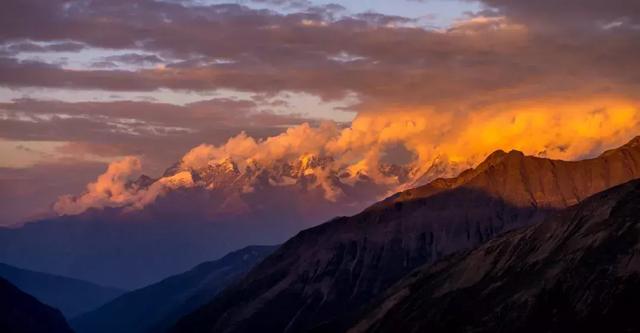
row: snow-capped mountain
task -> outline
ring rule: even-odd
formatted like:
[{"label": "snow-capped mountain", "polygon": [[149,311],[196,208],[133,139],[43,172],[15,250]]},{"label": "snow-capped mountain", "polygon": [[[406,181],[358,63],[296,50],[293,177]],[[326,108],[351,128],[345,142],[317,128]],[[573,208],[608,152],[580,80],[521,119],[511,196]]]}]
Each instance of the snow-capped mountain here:
[{"label": "snow-capped mountain", "polygon": [[248,204],[253,200],[249,197],[275,191],[286,190],[297,196],[312,196],[316,201],[325,201],[340,205],[351,207],[348,211],[332,210],[335,214],[340,215],[359,210],[374,202],[418,181],[428,181],[437,177],[450,174],[451,170],[441,162],[427,169],[427,173],[417,176],[418,169],[411,165],[381,164],[374,176],[347,166],[339,166],[332,157],[307,154],[293,160],[284,160],[271,162],[267,164],[253,160],[240,162],[234,161],[230,158],[209,161],[204,167],[194,168],[186,166],[179,162],[165,171],[161,178],[153,179],[144,174],[127,185],[132,192],[146,191],[158,184],[163,184],[164,191],[159,195],[167,195],[171,190],[188,189],[197,189],[215,193],[223,193],[226,199],[218,202],[212,201],[210,205],[220,207],[224,212],[229,213],[225,208],[233,204],[246,209]]},{"label": "snow-capped mountain", "polygon": [[419,171],[412,166],[382,165],[373,173],[340,164],[331,157],[307,154],[294,159],[273,161],[268,163],[253,160],[235,161],[229,158],[211,160],[197,167],[189,167],[180,161],[169,168],[159,177],[140,176],[133,179],[124,171],[136,166],[136,162],[130,160],[109,168],[83,195],[66,198],[67,202],[78,207],[59,217],[32,222],[17,230],[0,230],[0,260],[20,267],[74,277],[123,288],[136,288],[185,270],[199,262],[210,260],[235,249],[252,244],[278,244],[301,230],[321,223],[336,216],[352,215],[414,181]]},{"label": "snow-capped mountain", "polygon": [[[301,232],[287,242],[240,281],[207,305],[180,321],[172,332],[252,332],[258,329],[276,332],[343,332],[345,324],[369,302],[377,298],[389,287],[419,266],[427,266],[448,255],[475,247],[504,232],[537,223],[563,209],[581,202],[596,193],[640,177],[640,136],[625,145],[594,158],[577,161],[564,161],[530,156],[518,151],[495,151],[476,167],[465,171],[453,178],[440,178],[426,185],[400,192],[351,217],[341,217]],[[388,325],[406,332],[410,327],[392,326],[408,318],[403,317]],[[437,286],[447,285],[449,275],[444,275]],[[520,249],[523,243],[511,241],[507,244],[520,244],[514,249]],[[446,301],[438,310],[450,308]],[[390,309],[386,304],[374,309]],[[465,268],[476,269],[475,262]],[[469,277],[464,272],[458,280]],[[573,229],[557,228],[562,232]],[[493,288],[497,283],[488,283]]]}]

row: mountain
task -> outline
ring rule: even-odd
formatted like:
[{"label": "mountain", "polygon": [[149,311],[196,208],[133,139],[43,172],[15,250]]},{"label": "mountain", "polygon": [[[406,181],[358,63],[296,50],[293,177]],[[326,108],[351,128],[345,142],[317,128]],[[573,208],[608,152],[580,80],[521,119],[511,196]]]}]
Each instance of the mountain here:
[{"label": "mountain", "polygon": [[[53,274],[68,276],[102,285],[107,285],[129,290],[138,289],[189,269],[200,263],[219,257],[241,247],[262,242],[276,244],[290,232],[273,227],[278,222],[266,216],[262,220],[250,221],[233,221],[213,223],[191,219],[192,215],[186,214],[182,217],[167,215],[162,219],[151,221],[132,219],[122,220],[119,212],[111,208],[73,216],[67,216],[30,223],[18,229],[0,229],[0,261],[16,266]],[[199,200],[187,200],[188,195],[167,195],[166,200],[177,199],[173,202],[180,207],[207,205]],[[246,232],[250,227],[253,232]]]},{"label": "mountain", "polygon": [[59,311],[40,302],[32,296],[23,292],[3,278],[0,278],[0,332],[15,333],[72,333],[72,331]]},{"label": "mountain", "polygon": [[540,224],[506,234],[464,254],[456,255],[430,267],[421,268],[399,283],[381,301],[370,305],[370,310],[349,332],[566,332],[634,332],[638,330],[637,310],[640,305],[640,215],[640,181],[633,181],[597,195],[559,213]]},{"label": "mountain", "polygon": [[[409,169],[387,165],[379,170],[391,183],[378,183],[365,173],[340,169],[327,169],[331,159],[326,157],[304,156],[297,160],[275,162],[269,165],[250,163],[243,165],[227,160],[214,161],[198,167],[186,167],[179,163],[167,170],[162,177],[155,179],[145,176],[126,182],[127,195],[145,201],[145,206],[118,206],[92,207],[78,214],[70,214],[33,221],[18,228],[0,228],[0,261],[15,266],[84,280],[125,289],[137,289],[186,270],[200,263],[252,244],[279,244],[304,229],[335,216],[355,213],[388,194],[390,188],[409,181]],[[159,195],[150,201],[154,193]]]},{"label": "mountain", "polygon": [[70,318],[79,314],[85,312],[105,303],[124,293],[124,290],[100,286],[92,283],[75,279],[26,270],[0,263],[0,277],[4,278],[22,290],[32,295],[42,302],[52,306],[62,311],[66,318]]},{"label": "mountain", "polygon": [[71,324],[77,333],[85,332],[89,333],[112,332],[129,333],[140,332],[162,332],[175,323],[176,320],[212,300],[219,291],[237,280],[258,262],[275,250],[276,246],[251,246],[231,253],[218,260],[203,263],[184,273],[171,277],[149,286],[127,293],[91,312],[82,315],[72,320]]},{"label": "mountain", "polygon": [[466,171],[454,178],[436,180],[424,186],[399,193],[354,216],[339,218],[302,232],[285,243],[273,254],[255,268],[239,283],[227,289],[212,302],[179,321],[173,332],[249,332],[257,330],[269,332],[301,332],[316,328],[355,311],[379,295],[413,269],[433,262],[449,254],[474,247],[505,231],[539,222],[552,213],[581,201],[596,193],[640,176],[640,137],[623,146],[588,160],[569,162],[527,156],[517,151],[493,153],[476,168]]}]

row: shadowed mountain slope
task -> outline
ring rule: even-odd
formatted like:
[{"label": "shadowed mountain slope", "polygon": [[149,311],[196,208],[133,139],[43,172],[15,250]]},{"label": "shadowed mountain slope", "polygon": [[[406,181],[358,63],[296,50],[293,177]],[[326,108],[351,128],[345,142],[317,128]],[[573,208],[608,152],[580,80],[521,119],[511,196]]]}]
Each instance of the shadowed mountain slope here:
[{"label": "shadowed mountain slope", "polygon": [[22,290],[37,298],[42,302],[61,310],[67,319],[77,315],[90,310],[111,300],[125,292],[124,290],[100,286],[92,283],[80,280],[22,269],[0,263],[0,277],[4,278]]},{"label": "shadowed mountain slope", "polygon": [[[76,215],[64,215],[33,221],[18,228],[0,228],[0,261],[15,266],[79,279],[130,290],[143,287],[167,277],[183,272],[200,263],[252,244],[279,244],[301,231],[337,215],[353,214],[368,206],[394,187],[407,182],[406,171],[390,167],[380,171],[392,179],[397,179],[398,184],[378,184],[365,174],[329,173],[329,160],[310,157],[292,164],[255,165],[242,169],[230,161],[212,163],[197,169],[183,169],[179,163],[166,171],[164,178],[154,179],[145,176],[122,185],[132,193],[149,193],[150,187],[163,193],[143,207],[96,206]],[[323,184],[340,194],[337,200],[329,200]],[[181,180],[192,180],[183,186]]]},{"label": "shadowed mountain slope", "polygon": [[203,263],[184,273],[163,280],[155,284],[125,294],[93,311],[72,320],[71,324],[77,333],[85,332],[89,333],[112,332],[128,333],[139,332],[162,332],[175,323],[176,320],[212,300],[219,291],[236,281],[253,266],[275,250],[277,246],[251,246],[231,253],[218,260]]},{"label": "shadowed mountain slope", "polygon": [[71,333],[73,332],[69,327],[60,311],[42,303],[32,296],[23,292],[3,278],[0,278],[0,332],[15,333]]},{"label": "shadowed mountain slope", "polygon": [[640,181],[633,181],[589,198],[579,205],[569,208],[537,225],[511,232],[490,241],[469,253],[456,255],[435,265],[418,270],[392,288],[383,300],[369,306],[370,310],[350,332],[579,332],[637,332],[637,310],[640,304]]},{"label": "shadowed mountain slope", "polygon": [[431,263],[447,254],[473,247],[504,231],[542,221],[550,212],[565,208],[609,187],[640,177],[640,139],[636,138],[623,147],[607,152],[596,158],[577,162],[560,161],[528,156],[516,151],[494,153],[476,168],[464,172],[456,178],[437,180],[427,185],[397,194],[352,217],[338,218],[320,226],[303,231],[286,243],[253,270],[238,284],[226,290],[211,303],[181,320],[174,329],[175,332],[248,332],[259,330],[270,332],[303,332],[335,321],[337,317],[356,311],[416,267]]}]

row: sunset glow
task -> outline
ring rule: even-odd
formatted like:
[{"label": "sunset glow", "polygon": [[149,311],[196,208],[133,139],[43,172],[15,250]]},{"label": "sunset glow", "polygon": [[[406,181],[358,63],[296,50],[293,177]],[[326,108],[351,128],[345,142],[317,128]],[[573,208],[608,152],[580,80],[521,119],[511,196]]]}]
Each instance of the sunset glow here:
[{"label": "sunset glow", "polygon": [[[226,333],[277,332],[541,332],[588,331],[627,332],[640,330],[631,320],[640,287],[636,218],[640,205],[635,183],[640,174],[640,0],[4,0],[0,2],[0,305],[26,316],[6,319],[17,329],[24,323],[43,323],[66,333],[222,332]],[[47,274],[76,279],[72,281],[52,279]]]}]

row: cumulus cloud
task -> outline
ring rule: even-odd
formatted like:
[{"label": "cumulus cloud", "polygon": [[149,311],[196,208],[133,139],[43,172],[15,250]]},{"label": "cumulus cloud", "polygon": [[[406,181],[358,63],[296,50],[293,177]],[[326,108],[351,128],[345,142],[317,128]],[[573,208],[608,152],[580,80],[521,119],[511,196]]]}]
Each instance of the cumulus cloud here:
[{"label": "cumulus cloud", "polygon": [[[326,122],[314,127],[306,123],[292,127],[281,134],[260,140],[241,133],[221,145],[202,144],[190,150],[181,159],[181,172],[161,179],[147,189],[127,188],[127,177],[140,168],[139,160],[128,158],[110,165],[108,171],[87,187],[87,192],[79,197],[63,197],[56,205],[56,211],[65,214],[77,213],[92,207],[111,206],[141,208],[153,201],[168,189],[194,186],[190,171],[228,160],[235,162],[241,169],[256,163],[267,166],[282,161],[296,161],[313,156],[331,157],[331,164],[315,171],[318,186],[325,192],[326,200],[338,200],[343,193],[331,181],[331,171],[348,170],[352,177],[365,174],[378,184],[386,184],[391,192],[407,184],[381,172],[383,159],[390,149],[400,145],[415,157],[405,164],[412,170],[412,177],[417,180],[437,161],[466,166],[474,166],[496,149],[518,149],[528,154],[560,159],[577,159],[591,157],[604,150],[620,145],[640,133],[640,108],[632,101],[601,96],[583,100],[546,100],[511,103],[479,109],[460,120],[454,112],[449,114],[427,109],[392,109],[360,114],[348,128],[340,128],[336,123]],[[451,167],[449,177],[458,170]]]},{"label": "cumulus cloud", "polygon": [[197,169],[204,167],[211,161],[221,160],[229,158],[243,165],[251,161],[255,161],[259,163],[268,165],[272,162],[283,159],[296,159],[305,154],[311,153],[320,155],[325,153],[324,145],[332,138],[336,137],[339,132],[336,124],[327,120],[317,127],[313,127],[307,123],[288,128],[284,133],[261,140],[257,140],[243,132],[236,136],[229,139],[226,144],[219,146],[204,144],[194,148],[182,158],[182,163],[185,167]]},{"label": "cumulus cloud", "polygon": [[152,202],[167,190],[182,187],[188,187],[193,185],[193,181],[189,172],[182,172],[170,177],[165,177],[155,182],[149,187],[139,187],[130,183],[130,177],[141,170],[141,163],[138,157],[130,156],[111,163],[105,172],[98,177],[95,182],[88,184],[85,192],[78,196],[67,195],[60,197],[53,207],[56,212],[61,215],[75,215],[92,208],[117,207],[125,207],[133,209],[139,209]]},{"label": "cumulus cloud", "polygon": [[254,160],[266,164],[283,159],[296,159],[305,154],[332,156],[336,165],[345,166],[355,172],[362,172],[375,177],[382,159],[389,149],[399,144],[416,156],[410,163],[419,169],[428,168],[436,158],[446,157],[448,161],[459,162],[473,166],[490,153],[498,149],[518,149],[528,154],[560,159],[577,159],[591,156],[600,150],[622,144],[640,132],[640,110],[634,101],[605,96],[576,100],[547,99],[526,101],[481,107],[462,117],[455,112],[438,112],[432,109],[392,108],[373,113],[361,113],[348,128],[341,129],[335,124],[328,122],[316,127],[305,124],[290,128],[282,134],[263,140],[257,140],[242,133],[230,139],[226,144],[217,146],[204,144],[193,149],[183,157],[182,164],[189,168],[202,168],[212,161],[230,158],[242,165]]},{"label": "cumulus cloud", "polygon": [[[160,88],[208,91],[222,88],[272,94],[284,91],[306,92],[332,100],[353,92],[366,103],[432,105],[445,103],[452,107],[465,108],[464,102],[474,103],[491,98],[501,102],[530,96],[539,97],[552,91],[581,91],[585,94],[606,90],[637,95],[640,74],[633,55],[639,52],[638,8],[637,1],[553,1],[517,1],[485,0],[486,11],[472,14],[447,29],[438,30],[389,24],[401,18],[373,13],[360,15],[327,17],[324,13],[304,12],[285,14],[272,11],[257,10],[239,5],[188,6],[164,1],[136,0],[137,6],[123,6],[121,1],[100,1],[63,3],[40,0],[10,0],[1,13],[0,21],[7,22],[0,36],[0,43],[10,44],[26,39],[49,43],[71,40],[92,47],[116,49],[133,49],[141,54],[155,54],[169,62],[164,69],[116,70],[77,70],[36,61],[24,61],[11,57],[0,58],[0,85],[17,88],[30,86],[123,91],[153,91]],[[37,25],[16,21],[16,17],[39,18]],[[336,55],[346,55],[358,61],[340,61]],[[367,112],[370,105],[363,105],[358,111]]]},{"label": "cumulus cloud", "polygon": [[529,154],[562,159],[575,159],[587,157],[606,147],[612,147],[623,143],[640,132],[640,110],[633,101],[601,97],[585,100],[564,101],[554,99],[513,103],[481,108],[462,117],[453,112],[447,113],[426,109],[391,109],[381,112],[360,114],[348,128],[340,129],[334,124],[326,123],[318,127],[312,127],[306,124],[291,128],[281,135],[258,141],[242,133],[220,146],[203,145],[195,148],[184,156],[183,162],[186,166],[197,168],[206,165],[208,161],[230,157],[239,162],[250,160],[268,161],[286,158],[295,158],[308,153],[331,156],[339,164],[346,165],[353,170],[374,174],[387,150],[399,143],[416,156],[412,163],[419,167],[429,167],[436,157],[446,156],[448,160],[474,165],[490,153],[498,149],[517,149]]},{"label": "cumulus cloud", "polygon": [[54,210],[60,214],[76,214],[84,211],[90,208],[109,206],[117,206],[127,203],[130,199],[130,193],[126,186],[127,181],[129,176],[135,172],[141,170],[141,164],[139,159],[134,157],[128,157],[119,161],[111,163],[105,172],[97,178],[95,182],[88,184],[86,193],[78,197],[66,196],[61,197],[59,201],[55,203]]},{"label": "cumulus cloud", "polygon": [[[391,147],[403,147],[413,158],[408,162],[417,177],[437,160],[461,166],[475,165],[494,149],[519,149],[526,153],[565,159],[586,157],[619,144],[638,134],[638,108],[640,89],[640,68],[635,55],[640,52],[639,1],[571,0],[567,1],[483,0],[483,11],[471,14],[443,30],[402,24],[403,18],[370,13],[362,15],[332,15],[320,10],[285,14],[229,4],[202,6],[151,0],[136,0],[137,6],[123,6],[131,1],[81,1],[70,4],[41,0],[9,0],[0,12],[0,43],[6,46],[29,43],[49,46],[67,41],[87,48],[120,49],[132,54],[152,54],[167,62],[166,67],[123,70],[72,69],[42,61],[25,61],[15,56],[16,49],[0,58],[0,85],[13,88],[40,87],[118,91],[153,91],[160,89],[203,91],[226,89],[272,96],[285,92],[302,92],[330,100],[353,94],[360,103],[351,107],[359,114],[347,128],[331,122],[302,124],[303,119],[244,111],[257,107],[227,100],[222,112],[206,113],[196,104],[184,108],[159,104],[113,105],[108,112],[96,104],[84,103],[65,111],[69,116],[91,109],[104,118],[68,117],[29,122],[6,117],[0,120],[0,131],[6,137],[74,141],[108,139],[146,151],[162,142],[165,151],[180,152],[201,142],[212,142],[195,147],[180,160],[186,169],[203,167],[214,161],[231,158],[242,167],[256,161],[267,164],[280,160],[295,160],[306,154],[332,156],[334,168],[368,176],[391,189],[399,184],[379,170]],[[94,194],[79,202],[76,207],[117,206],[152,201],[153,191],[144,195],[124,191],[133,200]],[[341,195],[319,169],[320,185],[334,201]],[[136,146],[138,138],[156,134],[158,128],[166,129],[164,139]],[[251,122],[272,125],[260,135],[250,128],[238,135]],[[133,124],[113,123],[113,118],[132,118],[142,120]],[[195,129],[198,134],[173,131],[167,126]],[[136,130],[137,137],[122,131],[122,126]],[[14,106],[7,103],[0,108],[14,112]],[[201,133],[216,133],[214,141]],[[37,20],[37,25],[18,18]]]}]

